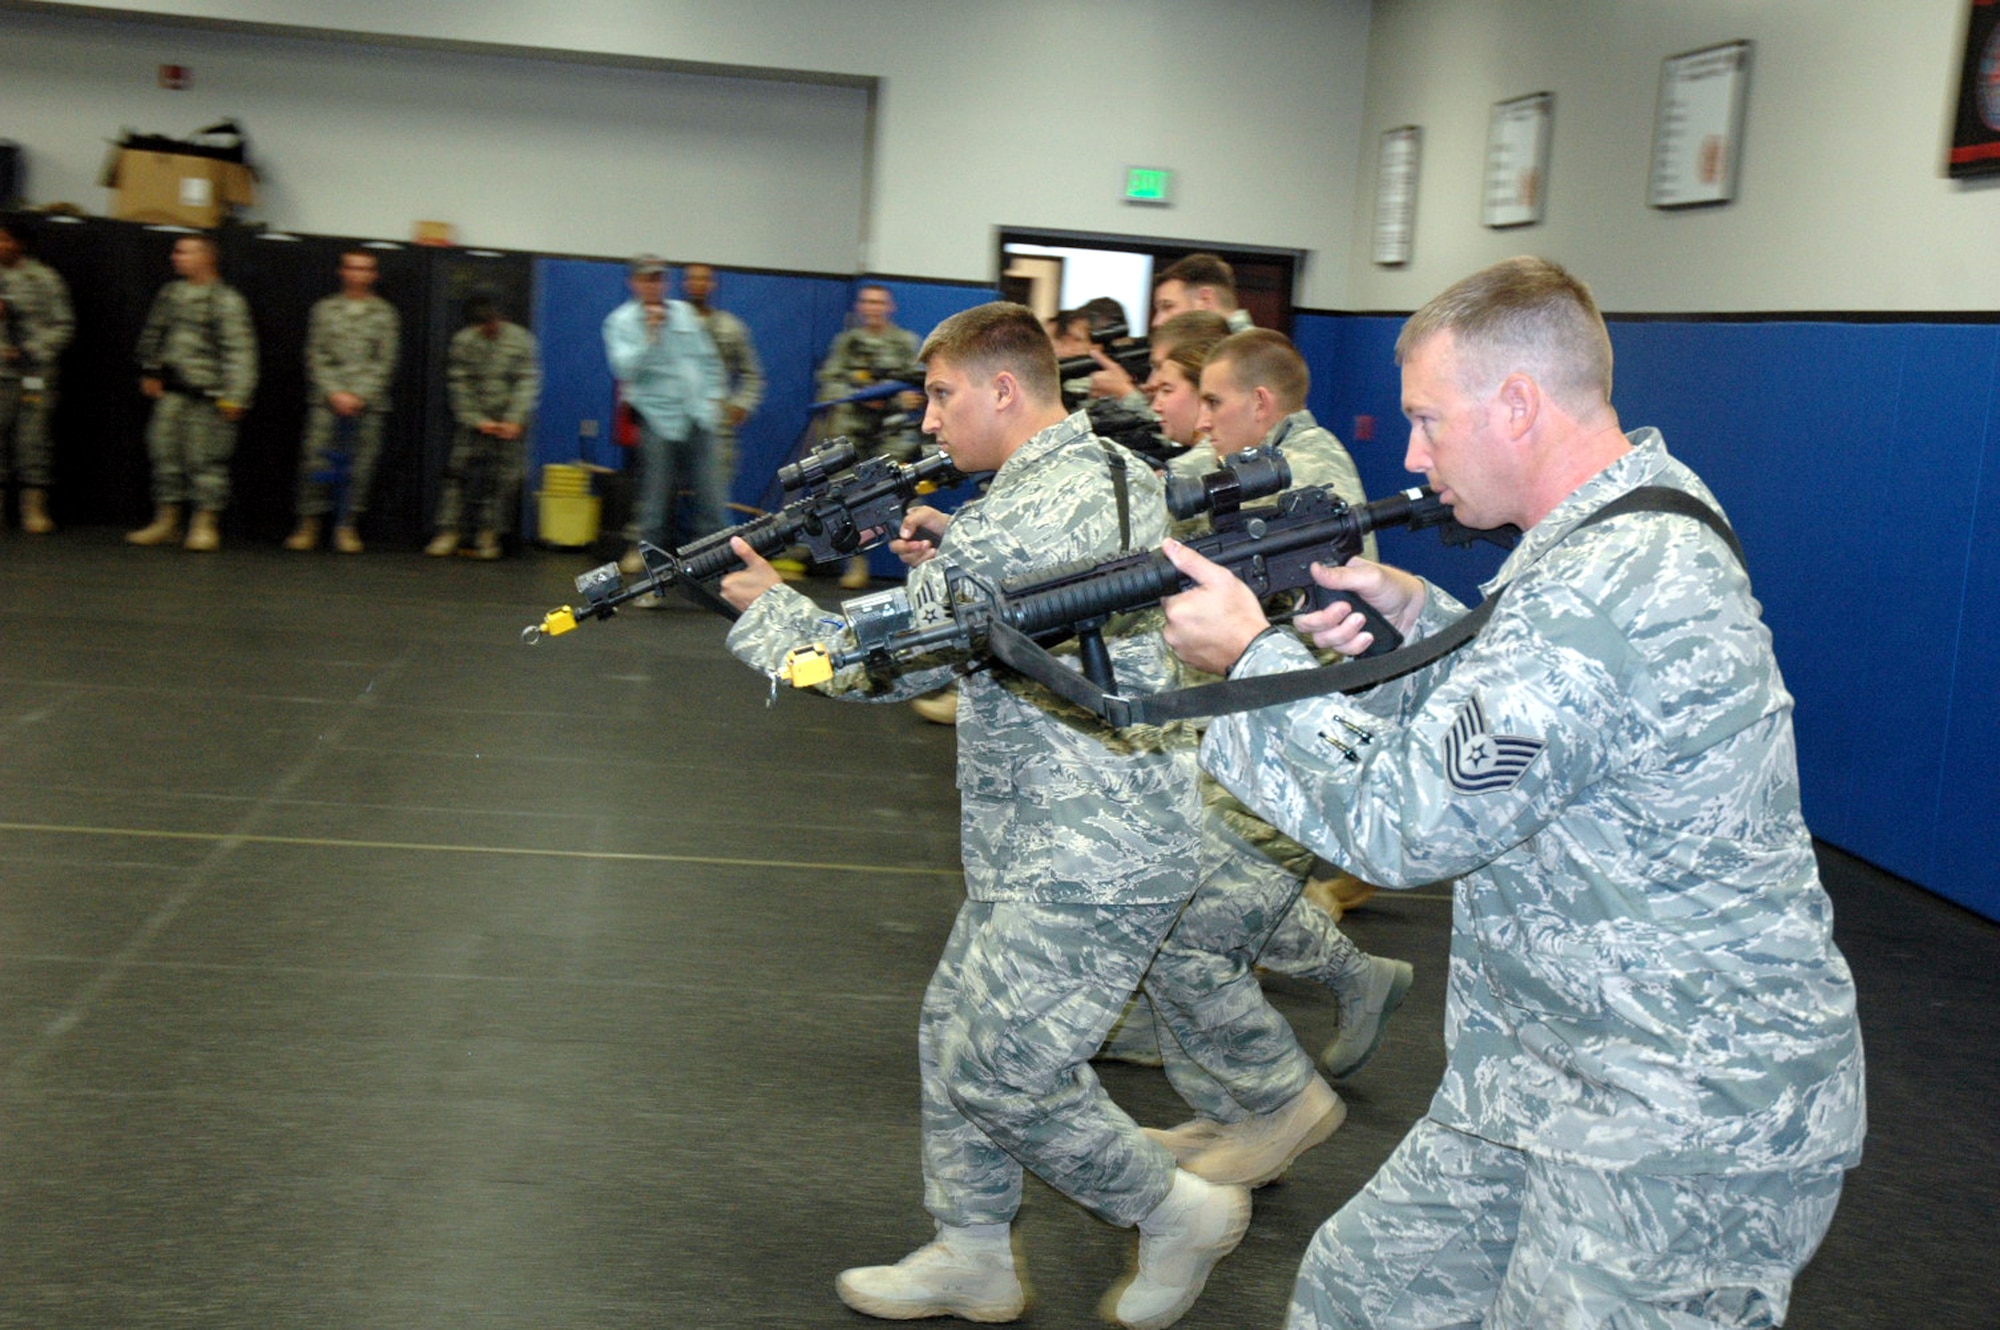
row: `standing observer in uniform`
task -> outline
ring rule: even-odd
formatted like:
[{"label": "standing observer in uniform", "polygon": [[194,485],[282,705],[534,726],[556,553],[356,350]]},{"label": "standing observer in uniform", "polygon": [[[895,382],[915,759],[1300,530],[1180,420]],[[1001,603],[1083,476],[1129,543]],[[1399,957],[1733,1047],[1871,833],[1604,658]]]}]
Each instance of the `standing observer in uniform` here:
[{"label": "standing observer in uniform", "polygon": [[[1624,434],[1611,404],[1611,341],[1587,288],[1551,262],[1517,258],[1470,276],[1411,316],[1396,346],[1411,437],[1406,459],[1471,528],[1518,525],[1525,534],[1487,590],[1496,607],[1480,633],[1452,655],[1370,691],[1217,718],[1204,740],[1203,765],[1266,819],[1370,880],[1391,887],[1455,879],[1445,1076],[1427,1111],[1372,1180],[1319,1230],[1300,1269],[1291,1315],[1294,1327],[1774,1326],[1784,1320],[1793,1279],[1820,1243],[1864,1136],[1863,1059],[1852,978],[1837,947],[1800,802],[1791,707],[1747,573],[1706,488],[1650,427]],[[1178,545],[1169,554],[1200,585],[1168,602],[1168,639],[1191,664],[1245,678],[1316,664],[1293,634],[1272,630],[1243,584]],[[1401,571],[1362,561],[1318,572],[1321,584],[1365,598],[1413,642],[1443,631],[1461,610],[1440,588]],[[1320,646],[1354,654],[1370,643],[1359,616],[1338,605],[1297,622]]]},{"label": "standing observer in uniform", "polygon": [[[858,288],[853,309],[854,323],[836,336],[818,372],[818,397],[821,402],[842,402],[827,414],[826,433],[851,439],[863,459],[884,453],[906,461],[916,450],[907,430],[896,423],[922,405],[914,391],[870,396],[870,390],[902,379],[916,364],[918,344],[915,334],[893,324],[894,300],[886,287],[871,282]],[[849,559],[840,582],[843,589],[865,589],[869,582],[866,558],[858,555]],[[859,394],[866,400],[846,401]]]},{"label": "standing observer in uniform", "polygon": [[399,346],[399,318],[392,304],[373,293],[379,274],[377,258],[365,249],[344,252],[339,259],[340,292],[319,300],[311,310],[305,356],[310,395],[298,480],[298,526],[283,544],[291,551],[315,549],[324,519],[334,514],[333,545],[340,553],[359,554],[364,548],[359,531],[382,446],[383,424],[390,408],[389,389],[395,373]]},{"label": "standing observer in uniform", "polygon": [[127,542],[148,547],[178,539],[183,508],[192,506],[184,548],[202,553],[219,548],[219,518],[230,497],[230,463],[236,447],[238,424],[250,406],[258,371],[256,342],[247,301],[219,278],[217,245],[207,236],[183,236],[174,243],[171,261],[177,279],[163,287],[153,303],[138,344],[142,392],[155,401],[146,436],[156,511],[152,523],[127,535]]},{"label": "standing observer in uniform", "polygon": [[635,513],[625,535],[633,543],[621,563],[624,572],[635,575],[645,569],[638,541],[669,549],[686,542],[674,540],[676,506],[685,491],[686,503],[680,524],[690,541],[722,528],[726,487],[718,473],[715,428],[721,416],[722,372],[716,350],[691,304],[666,298],[667,264],[655,255],[640,255],[628,263],[629,298],[607,314],[601,328],[607,359],[624,399],[638,416],[639,432]]},{"label": "standing observer in uniform", "polygon": [[[984,670],[965,676],[957,727],[966,895],[922,1004],[918,1034],[924,1197],[937,1236],[897,1264],[846,1270],[836,1288],[848,1306],[886,1320],[952,1315],[983,1321],[1015,1320],[1026,1301],[1009,1236],[1028,1169],[1108,1222],[1140,1229],[1138,1275],[1116,1298],[1114,1314],[1126,1326],[1166,1327],[1191,1306],[1214,1264],[1240,1241],[1250,1210],[1244,1189],[1212,1185],[1185,1171],[1110,1101],[1088,1064],[1193,887],[1199,845],[1191,733],[1185,726],[1114,730],[1036,685]],[[1139,458],[1090,433],[1087,416],[1063,412],[1053,346],[1028,308],[995,302],[947,318],[924,344],[929,405],[923,424],[962,472],[995,472],[987,493],[950,517],[923,506],[906,513],[895,549],[911,565],[910,602],[920,616],[936,615],[947,597],[948,567],[998,580],[1156,545],[1166,532],[1161,484]],[[728,636],[731,649],[753,667],[775,668],[790,647],[824,636],[823,613],[739,539],[731,543],[747,569],[725,579],[722,593],[744,612]],[[1153,616],[1126,616],[1106,627],[1105,642],[1119,677],[1152,692],[1176,680]],[[953,676],[948,664],[915,668],[877,692],[857,667],[827,686],[869,700],[899,700],[933,691]]]},{"label": "standing observer in uniform", "polygon": [[423,552],[434,557],[449,556],[460,548],[468,519],[475,534],[471,556],[487,560],[501,558],[501,538],[512,529],[525,462],[523,442],[539,398],[540,371],[536,341],[526,329],[505,319],[496,297],[481,294],[467,302],[468,325],[453,336],[448,352],[447,379],[451,409],[457,425],[435,519],[436,533]]},{"label": "standing observer in uniform", "polygon": [[682,270],[682,293],[703,324],[721,362],[724,386],[721,414],[714,431],[718,474],[726,501],[738,467],[737,431],[762,402],[767,380],[748,328],[739,317],[712,304],[717,285],[714,269],[706,263],[690,263]]},{"label": "standing observer in uniform", "polygon": [[32,237],[23,223],[0,222],[0,469],[0,479],[12,478],[23,531],[43,535],[55,529],[47,510],[47,493],[53,482],[52,453],[47,424],[54,407],[60,357],[73,335],[74,323],[67,288],[59,274],[31,254]]}]

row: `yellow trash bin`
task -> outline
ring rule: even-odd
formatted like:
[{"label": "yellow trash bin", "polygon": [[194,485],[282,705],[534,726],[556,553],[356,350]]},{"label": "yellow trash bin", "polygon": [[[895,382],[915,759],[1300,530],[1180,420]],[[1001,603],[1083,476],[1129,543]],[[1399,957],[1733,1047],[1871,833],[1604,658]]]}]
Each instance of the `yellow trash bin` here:
[{"label": "yellow trash bin", "polygon": [[589,469],[580,465],[552,464],[543,466],[543,487],[538,493],[538,533],[543,544],[572,548],[589,546],[597,540],[601,511],[601,499],[590,492]]}]

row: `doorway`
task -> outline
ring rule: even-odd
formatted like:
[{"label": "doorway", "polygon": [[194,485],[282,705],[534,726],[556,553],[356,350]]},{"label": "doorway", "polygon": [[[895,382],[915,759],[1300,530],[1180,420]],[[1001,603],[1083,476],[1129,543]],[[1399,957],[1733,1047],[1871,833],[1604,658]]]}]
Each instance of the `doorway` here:
[{"label": "doorway", "polygon": [[1002,227],[997,265],[1003,297],[1028,305],[1046,319],[1060,309],[1075,309],[1094,297],[1110,296],[1124,306],[1134,336],[1143,336],[1149,328],[1154,274],[1191,253],[1208,253],[1223,258],[1234,270],[1238,301],[1258,326],[1291,334],[1295,281],[1306,254],[1302,251],[1125,236]]}]

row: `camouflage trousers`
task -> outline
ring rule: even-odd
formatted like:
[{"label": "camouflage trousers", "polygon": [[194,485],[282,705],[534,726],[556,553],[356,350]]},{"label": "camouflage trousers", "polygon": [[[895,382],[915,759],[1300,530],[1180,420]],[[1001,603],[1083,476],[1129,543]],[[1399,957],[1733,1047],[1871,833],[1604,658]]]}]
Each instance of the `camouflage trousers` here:
[{"label": "camouflage trousers", "polygon": [[322,517],[337,510],[349,524],[364,514],[382,446],[384,412],[366,410],[353,417],[340,417],[322,400],[309,407],[298,476],[297,512],[300,517]]},{"label": "camouflage trousers", "polygon": [[[1296,904],[1297,896],[1318,860],[1314,853],[1261,820],[1215,780],[1203,772],[1204,838],[1215,842],[1215,853],[1238,863],[1235,873],[1264,882],[1264,891],[1291,890],[1292,907],[1279,909],[1274,926],[1267,930],[1254,963],[1273,972],[1330,986],[1365,957],[1327,912],[1314,906]],[[1267,912],[1275,902],[1266,902]]]},{"label": "camouflage trousers", "polygon": [[1024,1167],[1112,1224],[1131,1226],[1162,1202],[1172,1185],[1176,1162],[1111,1101],[1088,1064],[1179,910],[1179,903],[1116,906],[967,901],[962,907],[922,1003],[919,1032],[925,1208],[941,1223],[957,1226],[1011,1222],[1021,1201]]},{"label": "camouflage trousers", "polygon": [[237,443],[237,424],[225,418],[212,400],[169,392],[156,400],[147,431],[147,445],[152,468],[152,489],[155,502],[162,505],[189,503],[198,510],[218,512],[226,507],[231,491],[230,462]]},{"label": "camouflage trousers", "polygon": [[1769,1328],[1785,1320],[1793,1277],[1810,1259],[1831,1223],[1844,1175],[1837,1166],[1727,1176],[1678,1176],[1567,1167],[1452,1130],[1427,1118],[1420,1120],[1368,1184],[1317,1231],[1302,1263],[1287,1321],[1290,1330],[1432,1330],[1477,1326],[1493,1330],[1691,1330],[1702,1327]]},{"label": "camouflage trousers", "polygon": [[44,376],[41,390],[28,391],[20,377],[0,376],[0,481],[11,476],[21,487],[47,489],[53,482],[52,453],[47,425],[55,403],[55,384],[53,376]]},{"label": "camouflage trousers", "polygon": [[1297,902],[1314,855],[1259,820],[1207,776],[1203,776],[1202,881],[1154,959],[1143,986],[1160,1031],[1160,1051],[1168,1080],[1198,1115],[1226,1123],[1275,1110],[1305,1090],[1316,1067],[1283,1016],[1267,1000],[1252,968],[1259,964],[1272,968],[1273,951],[1288,950],[1293,967],[1284,971],[1332,985],[1344,971],[1367,959],[1323,910]]},{"label": "camouflage trousers", "polygon": [[461,425],[456,432],[446,469],[434,526],[438,531],[491,531],[502,535],[511,531],[518,508],[518,493],[524,467],[525,433],[521,439],[501,440]]}]

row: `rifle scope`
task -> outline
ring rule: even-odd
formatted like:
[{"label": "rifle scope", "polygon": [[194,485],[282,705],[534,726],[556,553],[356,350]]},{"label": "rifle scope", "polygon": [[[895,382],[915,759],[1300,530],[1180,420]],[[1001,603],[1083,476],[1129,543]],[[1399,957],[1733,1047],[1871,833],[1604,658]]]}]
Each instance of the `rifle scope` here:
[{"label": "rifle scope", "polygon": [[859,456],[855,444],[844,438],[838,438],[817,449],[799,461],[782,467],[777,471],[777,478],[783,491],[789,496],[804,492],[812,495],[823,489],[831,478],[854,467]]},{"label": "rifle scope", "polygon": [[1281,455],[1253,447],[1225,458],[1220,469],[1195,476],[1169,476],[1165,483],[1165,503],[1175,520],[1185,520],[1205,512],[1221,518],[1237,511],[1243,501],[1267,497],[1287,489],[1291,483],[1290,466]]}]

